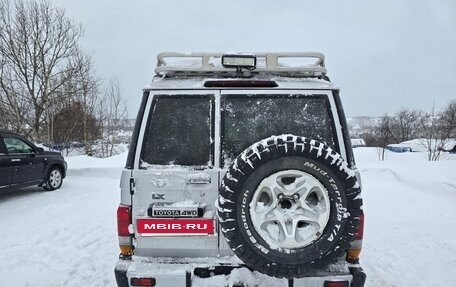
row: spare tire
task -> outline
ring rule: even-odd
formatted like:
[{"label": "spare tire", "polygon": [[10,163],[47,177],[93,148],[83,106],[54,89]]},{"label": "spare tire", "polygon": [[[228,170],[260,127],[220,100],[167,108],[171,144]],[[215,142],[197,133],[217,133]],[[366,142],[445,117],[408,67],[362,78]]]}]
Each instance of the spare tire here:
[{"label": "spare tire", "polygon": [[231,164],[221,183],[218,201],[218,215],[222,231],[231,249],[248,267],[270,276],[290,278],[299,278],[337,261],[338,257],[343,256],[348,248],[358,225],[362,202],[360,195],[360,186],[354,171],[348,168],[343,158],[329,147],[317,141],[294,135],[283,135],[268,138],[254,144],[239,155]]}]

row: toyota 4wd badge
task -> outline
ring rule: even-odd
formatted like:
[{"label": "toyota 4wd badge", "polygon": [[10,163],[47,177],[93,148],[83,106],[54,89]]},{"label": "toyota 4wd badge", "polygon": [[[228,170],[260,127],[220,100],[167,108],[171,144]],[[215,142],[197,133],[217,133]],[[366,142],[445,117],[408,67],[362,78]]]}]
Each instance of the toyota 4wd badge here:
[{"label": "toyota 4wd badge", "polygon": [[148,215],[152,217],[170,218],[177,217],[182,218],[203,217],[203,208],[197,207],[178,207],[166,205],[159,205],[155,204],[150,206],[148,210]]}]

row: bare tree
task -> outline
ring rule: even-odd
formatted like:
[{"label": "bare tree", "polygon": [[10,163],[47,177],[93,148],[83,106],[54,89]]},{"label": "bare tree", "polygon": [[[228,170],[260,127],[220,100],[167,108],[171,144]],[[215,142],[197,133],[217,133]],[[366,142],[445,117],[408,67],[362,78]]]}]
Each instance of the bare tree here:
[{"label": "bare tree", "polygon": [[78,99],[83,105],[82,117],[83,135],[83,141],[86,154],[92,154],[92,142],[100,136],[100,123],[94,124],[93,119],[97,111],[97,105],[100,101],[101,96],[99,92],[100,88],[100,79],[92,72],[93,68],[92,59],[86,55],[85,57],[80,57],[79,60],[84,68],[79,71],[78,76],[80,85],[80,93],[78,93]]},{"label": "bare tree", "polygon": [[0,86],[2,93],[2,101],[13,108],[12,115],[17,122],[17,129],[24,129],[31,126],[31,134],[34,139],[44,136],[40,133],[42,124],[46,122],[46,112],[65,95],[58,93],[62,86],[70,80],[78,71],[80,67],[73,65],[75,59],[79,54],[78,42],[82,34],[82,27],[74,23],[66,17],[64,10],[53,7],[49,0],[43,0],[39,2],[17,0],[13,4],[8,0],[0,0]]},{"label": "bare tree", "polygon": [[421,140],[421,144],[426,148],[428,156],[428,161],[438,161],[440,158],[449,140],[451,129],[447,129],[444,124],[442,120],[442,113],[436,113],[434,105],[430,112],[423,114],[420,121],[422,130],[423,139]]},{"label": "bare tree", "polygon": [[394,143],[399,143],[413,139],[417,136],[420,129],[420,119],[423,113],[419,110],[408,108],[402,107],[399,111],[394,114],[393,119],[391,123],[391,132],[392,138]]},{"label": "bare tree", "polygon": [[386,146],[391,143],[392,143],[393,140],[392,127],[393,118],[385,114],[379,120],[375,128],[375,141],[373,144],[375,145],[377,149],[377,153],[380,161],[382,161],[386,159]]},{"label": "bare tree", "polygon": [[[97,126],[94,121],[97,106],[100,97],[99,90],[100,81],[94,72],[92,56],[82,53],[73,59],[71,65],[78,68],[71,78],[63,84],[56,93],[59,97],[65,99],[58,101],[51,107],[46,110],[46,115],[49,133],[50,137],[48,142],[54,142],[55,140],[76,141],[83,143],[86,154],[92,154],[91,142],[99,137],[99,131]],[[65,116],[71,121],[67,122],[62,117],[62,111],[71,112],[71,117],[69,113]],[[56,121],[65,121],[65,129],[56,129],[63,126]]]},{"label": "bare tree", "polygon": [[56,143],[62,143],[68,153],[69,151],[76,147],[80,147],[84,146],[86,153],[90,155],[92,151],[91,148],[87,148],[87,146],[91,146],[91,142],[85,142],[86,128],[93,139],[101,137],[99,121],[94,114],[85,114],[88,110],[85,106],[85,104],[80,102],[72,102],[55,114],[54,132],[53,137]]},{"label": "bare tree", "polygon": [[103,139],[101,143],[101,152],[103,157],[112,156],[114,152],[114,146],[118,143],[117,134],[121,128],[127,117],[126,106],[122,99],[121,94],[120,83],[118,79],[114,78],[109,80],[108,86],[106,88],[99,106],[99,110],[98,114],[101,116],[100,120],[102,128]]},{"label": "bare tree", "polygon": [[456,138],[456,100],[451,100],[443,110],[440,118],[441,124],[443,131],[442,131],[445,136],[449,138]]},{"label": "bare tree", "polygon": [[[29,130],[23,130],[26,125],[28,116],[30,115],[30,105],[23,93],[19,90],[10,89],[5,85],[1,84],[10,79],[6,74],[0,71],[0,78],[4,79],[0,83],[0,124],[4,127],[29,136]],[[6,88],[10,91],[4,92]]]}]

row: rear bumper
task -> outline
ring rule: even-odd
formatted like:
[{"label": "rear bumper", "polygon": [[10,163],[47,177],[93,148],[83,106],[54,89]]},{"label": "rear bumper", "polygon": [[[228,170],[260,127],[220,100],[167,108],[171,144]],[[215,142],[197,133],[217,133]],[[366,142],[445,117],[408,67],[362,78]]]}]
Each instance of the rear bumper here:
[{"label": "rear bumper", "polygon": [[219,287],[224,286],[256,286],[255,282],[261,282],[261,287],[324,287],[326,281],[347,281],[350,287],[363,287],[366,280],[366,276],[362,268],[358,265],[341,267],[339,266],[332,270],[329,269],[319,273],[314,276],[291,280],[274,278],[268,276],[257,272],[253,272],[240,264],[228,258],[217,258],[217,263],[209,258],[201,259],[184,260],[177,263],[170,259],[163,258],[163,260],[156,259],[142,260],[130,260],[120,259],[115,268],[115,276],[118,287],[131,287],[130,282],[131,278],[155,278],[156,282],[156,287],[186,287],[209,286]]}]

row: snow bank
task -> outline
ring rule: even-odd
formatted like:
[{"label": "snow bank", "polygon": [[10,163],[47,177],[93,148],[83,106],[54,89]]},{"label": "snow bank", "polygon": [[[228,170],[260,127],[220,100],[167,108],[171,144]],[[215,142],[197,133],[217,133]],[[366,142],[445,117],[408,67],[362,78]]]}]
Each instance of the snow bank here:
[{"label": "snow bank", "polygon": [[68,164],[68,169],[94,168],[123,168],[126,162],[127,152],[126,152],[106,158],[99,158],[82,155],[74,156],[65,158]]},{"label": "snow bank", "polygon": [[367,287],[378,286],[394,286],[398,287],[409,286],[451,286],[456,279],[456,275],[453,270],[456,270],[456,232],[454,228],[456,217],[455,207],[456,201],[456,160],[446,160],[435,162],[428,162],[425,155],[420,153],[391,153],[386,161],[380,162],[376,159],[375,149],[365,148],[355,149],[355,156],[362,176],[363,186],[364,207],[366,218],[364,245],[362,256],[362,263],[368,276],[368,282]]}]

